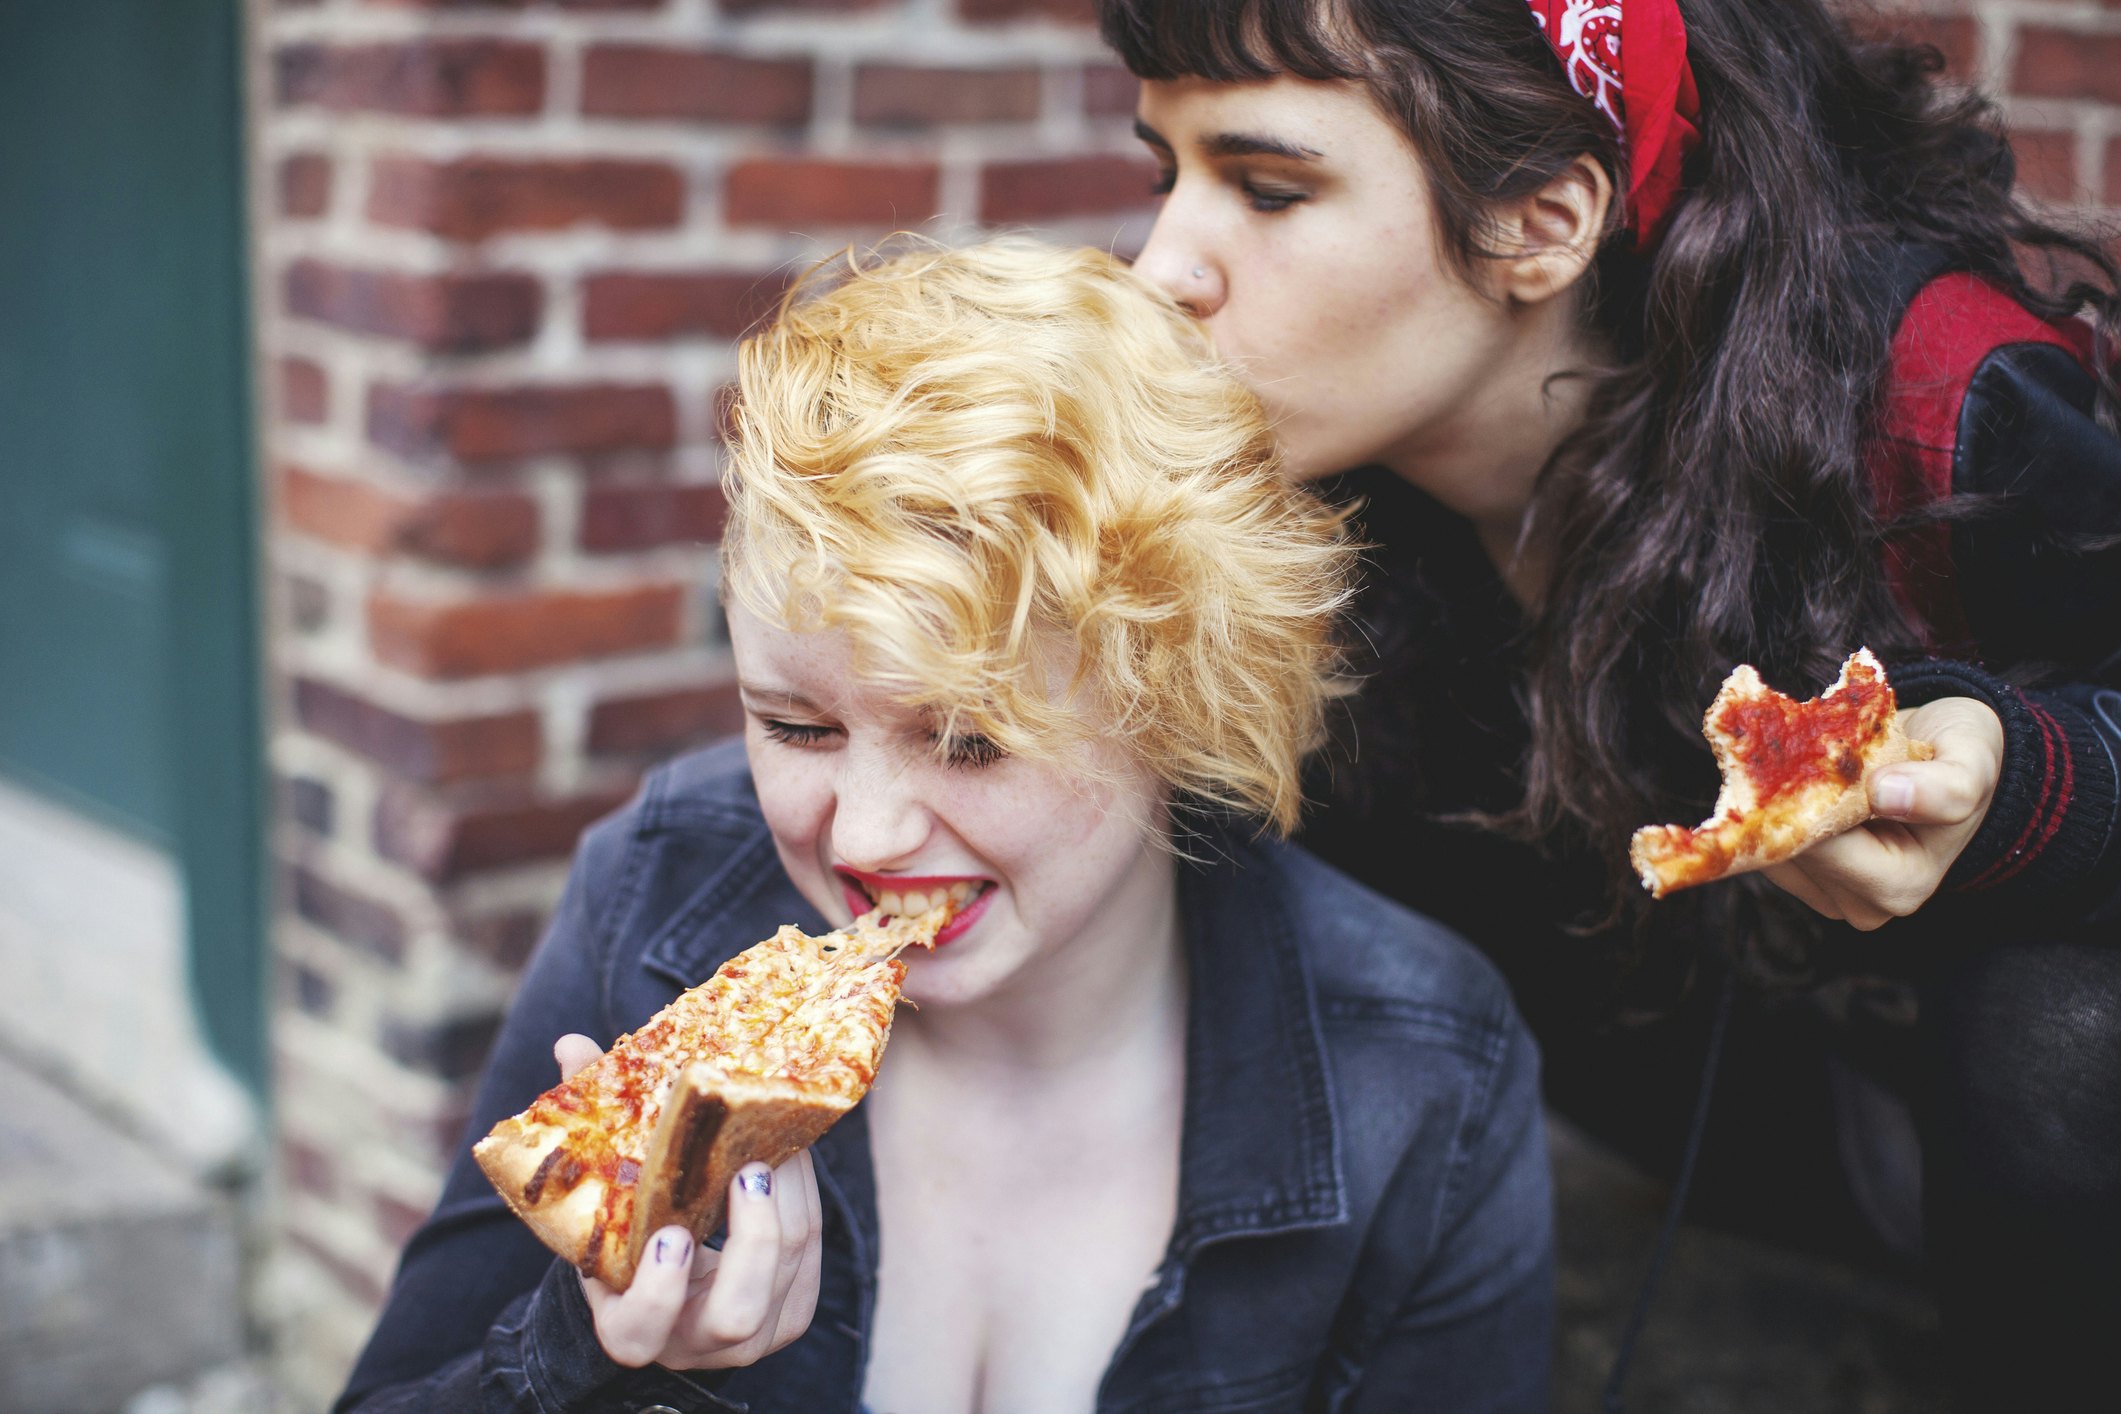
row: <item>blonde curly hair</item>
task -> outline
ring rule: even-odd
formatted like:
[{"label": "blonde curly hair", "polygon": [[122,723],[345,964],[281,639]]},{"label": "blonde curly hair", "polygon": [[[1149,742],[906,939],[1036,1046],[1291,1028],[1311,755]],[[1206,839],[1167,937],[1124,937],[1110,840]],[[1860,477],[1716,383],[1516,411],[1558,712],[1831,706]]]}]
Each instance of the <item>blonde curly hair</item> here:
[{"label": "blonde curly hair", "polygon": [[1272,432],[1260,405],[1212,355],[1196,322],[1111,256],[1008,236],[958,250],[924,245],[883,254],[847,252],[816,267],[786,297],[773,324],[743,343],[723,482],[731,512],[723,548],[723,592],[752,612],[789,628],[844,630],[864,678],[941,717],[946,735],[975,731],[1009,753],[1051,758],[1092,735],[1114,735],[1179,799],[1219,802],[1286,832],[1300,814],[1299,762],[1320,735],[1325,701],[1337,690],[1334,620],[1347,595],[1352,557],[1338,515],[1280,481]]}]

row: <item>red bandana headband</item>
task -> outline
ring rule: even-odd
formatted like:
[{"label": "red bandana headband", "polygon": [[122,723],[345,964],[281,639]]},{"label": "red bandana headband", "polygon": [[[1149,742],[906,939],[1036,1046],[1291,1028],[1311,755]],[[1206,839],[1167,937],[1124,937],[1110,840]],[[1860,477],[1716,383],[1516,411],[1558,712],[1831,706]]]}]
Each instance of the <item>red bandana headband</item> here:
[{"label": "red bandana headband", "polygon": [[[1530,0],[1535,21],[1560,59],[1571,85],[1605,114],[1623,138],[1629,169],[1627,204],[1639,251],[1653,248],[1680,190],[1682,164],[1699,142],[1699,101],[1686,52],[1686,30],[1675,0]],[[1622,61],[1623,27],[1626,41],[1626,65]]]}]

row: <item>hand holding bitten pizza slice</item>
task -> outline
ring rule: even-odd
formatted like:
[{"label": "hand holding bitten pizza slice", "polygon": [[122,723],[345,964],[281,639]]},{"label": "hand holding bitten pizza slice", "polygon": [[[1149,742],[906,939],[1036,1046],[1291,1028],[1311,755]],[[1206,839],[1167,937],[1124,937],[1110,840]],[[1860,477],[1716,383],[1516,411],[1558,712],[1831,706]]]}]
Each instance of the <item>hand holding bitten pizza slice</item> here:
[{"label": "hand holding bitten pizza slice", "polygon": [[731,1177],[747,1163],[779,1164],[814,1142],[867,1092],[885,1047],[906,969],[897,955],[910,945],[931,946],[954,909],[946,899],[917,917],[888,919],[870,913],[836,932],[813,938],[791,926],[725,962],[710,980],[680,995],[652,1019],[477,1142],[472,1153],[502,1198],[553,1251],[617,1291],[630,1286],[650,1234],[674,1223],[702,1238],[721,1222]]},{"label": "hand holding bitten pizza slice", "polygon": [[1629,860],[1653,897],[1776,864],[1872,818],[1867,782],[1875,769],[1904,762],[1930,760],[1934,753],[1927,743],[1910,739],[1901,729],[1894,695],[1881,666],[1867,648],[1848,657],[1836,682],[1820,697],[1801,703],[1766,686],[1752,666],[1740,665],[1728,676],[1704,717],[1703,732],[1713,748],[1723,781],[1711,818],[1691,829],[1676,825],[1648,826],[1634,833]]}]

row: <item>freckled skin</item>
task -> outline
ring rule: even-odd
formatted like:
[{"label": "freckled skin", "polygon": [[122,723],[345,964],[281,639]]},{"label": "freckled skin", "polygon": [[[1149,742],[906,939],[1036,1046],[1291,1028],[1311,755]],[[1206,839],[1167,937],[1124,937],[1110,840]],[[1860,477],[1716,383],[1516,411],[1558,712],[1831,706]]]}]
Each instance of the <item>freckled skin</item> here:
[{"label": "freckled skin", "polygon": [[[1053,763],[1007,757],[985,766],[953,766],[937,757],[926,719],[860,683],[845,636],[836,632],[790,633],[734,606],[729,625],[741,681],[750,688],[798,694],[823,710],[811,715],[747,690],[747,747],[763,810],[783,866],[802,894],[837,925],[852,916],[837,867],[876,875],[991,879],[996,887],[984,913],[968,931],[932,954],[910,955],[906,997],[921,1006],[961,1006],[1002,994],[1034,991],[1055,977],[1088,966],[1139,967],[1140,940],[1165,913],[1174,887],[1171,856],[1153,843],[1163,832],[1163,797],[1152,777],[1095,742],[1079,748],[1076,760]],[[826,727],[828,736],[809,745],[774,740],[766,720]]]}]

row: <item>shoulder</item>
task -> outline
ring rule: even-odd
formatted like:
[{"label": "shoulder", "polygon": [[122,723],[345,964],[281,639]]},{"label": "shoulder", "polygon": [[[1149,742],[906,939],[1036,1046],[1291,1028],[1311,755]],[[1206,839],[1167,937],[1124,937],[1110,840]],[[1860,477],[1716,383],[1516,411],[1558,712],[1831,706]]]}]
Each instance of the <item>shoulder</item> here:
[{"label": "shoulder", "polygon": [[1480,1067],[1498,1064],[1516,1039],[1527,1039],[1500,973],[1483,954],[1450,929],[1371,890],[1296,845],[1262,845],[1266,865],[1276,875],[1293,918],[1327,1037],[1391,1038],[1396,1046],[1445,1049]]},{"label": "shoulder", "polygon": [[688,986],[732,951],[756,941],[755,929],[792,921],[808,924],[813,915],[785,882],[754,789],[741,741],[731,739],[675,759],[651,771],[630,804],[589,829],[578,848],[569,883],[597,939],[605,985],[617,992],[642,966]]}]

